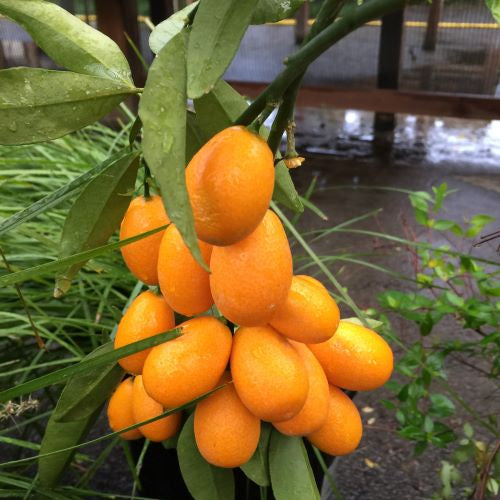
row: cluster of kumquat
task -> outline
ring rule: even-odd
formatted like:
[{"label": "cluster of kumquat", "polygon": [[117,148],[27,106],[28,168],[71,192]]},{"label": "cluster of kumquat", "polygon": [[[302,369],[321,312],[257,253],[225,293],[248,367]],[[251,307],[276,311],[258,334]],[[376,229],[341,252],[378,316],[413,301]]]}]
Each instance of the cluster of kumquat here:
[{"label": "cluster of kumquat", "polygon": [[[180,323],[181,336],[160,345],[121,359],[120,365],[136,378],[125,378],[111,398],[108,413],[111,428],[116,431],[185,404],[219,386],[224,386],[196,404],[194,419],[195,439],[200,452],[209,463],[223,467],[239,467],[251,458],[258,444],[262,420],[270,422],[283,434],[305,436],[322,451],[334,455],[348,454],[356,448],[362,436],[361,418],[353,402],[342,390],[371,390],[383,385],[391,375],[393,364],[392,350],[376,332],[347,321],[340,321],[338,307],[324,286],[311,276],[293,275],[291,252],[282,223],[269,208],[274,182],[273,155],[264,140],[242,127],[231,127],[214,136],[193,158],[186,170],[186,181],[202,255],[210,269],[210,274],[194,260],[175,225],[171,224],[164,231],[123,247],[123,256],[131,272],[148,285],[160,285],[161,296],[146,290],[134,300],[119,324],[115,341],[116,348],[174,328],[174,312],[192,318]],[[121,239],[164,225],[169,221],[159,196],[137,198],[131,203],[121,226]],[[142,435],[154,441],[165,440],[177,433],[183,420],[179,412],[122,434],[124,439],[135,439]]]}]

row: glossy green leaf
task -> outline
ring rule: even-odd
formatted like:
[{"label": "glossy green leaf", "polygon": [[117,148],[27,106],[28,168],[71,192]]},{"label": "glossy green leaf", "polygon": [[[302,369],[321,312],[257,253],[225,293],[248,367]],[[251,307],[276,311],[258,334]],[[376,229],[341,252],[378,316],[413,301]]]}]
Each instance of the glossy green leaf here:
[{"label": "glossy green leaf", "polygon": [[66,268],[74,264],[83,262],[115,250],[139,240],[147,237],[165,229],[169,224],[165,225],[124,240],[118,241],[105,245],[64,258],[12,273],[8,273],[0,276],[0,286],[10,285],[28,280]]},{"label": "glossy green leaf", "polygon": [[194,257],[203,267],[207,268],[201,255],[194,226],[194,219],[186,188],[185,175],[186,151],[186,82],[185,61],[187,34],[182,32],[173,38],[160,52],[151,66],[145,88],[139,104],[139,115],[143,123],[143,149],[145,158],[160,189],[165,206],[171,220],[176,226]]},{"label": "glossy green leaf", "polygon": [[260,24],[277,22],[284,19],[292,17],[295,12],[299,9],[301,5],[305,3],[305,0],[259,0],[256,8],[253,14],[251,22],[253,24]]},{"label": "glossy green leaf", "polygon": [[[94,178],[85,188],[72,206],[66,218],[62,234],[60,246],[60,257],[65,257],[103,245],[115,231],[118,227],[131,200],[139,164],[137,152],[133,152],[113,163],[109,167]],[[54,294],[57,298],[69,290],[72,279],[84,263],[80,262],[72,265],[58,274]]]},{"label": "glossy green leaf", "polygon": [[[102,405],[99,405],[96,411],[88,417],[70,422],[59,422],[54,419],[54,413],[50,418],[47,424],[40,448],[40,455],[71,447],[80,443],[87,434],[99,415]],[[38,458],[38,473],[39,481],[42,486],[51,488],[55,486],[70,463],[76,450],[75,448],[69,450],[43,457]]]},{"label": "glossy green leaf", "polygon": [[223,2],[219,0],[203,0],[200,4],[195,17],[190,35],[187,56],[187,67],[188,79],[187,88],[189,98],[198,98],[212,90],[231,62],[239,47],[242,38],[249,24],[258,0],[227,0]]},{"label": "glossy green leaf", "polygon": [[210,138],[220,131],[232,125],[237,118],[243,113],[248,106],[246,99],[242,96],[230,85],[223,80],[219,80],[211,91],[198,99],[194,100],[194,105],[199,126],[206,140]]},{"label": "glossy green leaf", "polygon": [[188,21],[189,15],[198,4],[200,2],[196,1],[188,5],[182,9],[176,12],[168,18],[157,25],[151,33],[149,39],[149,45],[152,52],[158,54],[165,45],[176,35],[181,31]]},{"label": "glossy green leaf", "polygon": [[257,449],[249,461],[240,467],[247,477],[260,486],[265,487],[270,486],[269,465],[269,444],[272,427],[270,423],[262,422],[261,427],[261,432],[259,442]]},{"label": "glossy green leaf", "polygon": [[177,444],[177,450],[180,469],[184,481],[191,495],[197,500],[230,500],[234,498],[235,493],[234,478],[232,470],[213,466],[204,460],[197,448],[194,435],[194,414],[192,414],[185,423],[181,431]]},{"label": "glossy green leaf", "polygon": [[38,200],[24,209],[5,219],[0,222],[0,235],[6,233],[19,225],[32,219],[38,215],[58,205],[74,194],[74,191],[81,187],[117,160],[128,154],[121,151],[107,159],[78,177],[66,185]]},{"label": "glossy green leaf", "polygon": [[[68,422],[90,417],[108,398],[119,382],[124,372],[116,361],[112,361],[107,365],[88,370],[68,380],[66,385],[61,394],[53,414],[54,420],[61,422]],[[84,358],[86,361],[102,354],[111,352],[115,349],[113,342],[109,342],[96,349]]]},{"label": "glossy green leaf", "polygon": [[304,209],[303,204],[294,186],[289,170],[283,161],[279,161],[276,166],[275,171],[275,182],[273,194],[273,199],[288,208],[298,213],[302,213]]},{"label": "glossy green leaf", "polygon": [[138,91],[115,80],[65,71],[57,71],[35,68],[13,68],[0,71],[0,144],[13,145],[41,142],[57,138],[95,122],[107,114],[129,95]]},{"label": "glossy green leaf", "polygon": [[[37,45],[52,59],[59,65],[75,72],[122,81],[126,86],[133,87],[129,65],[124,55],[114,41],[53,3],[42,0],[0,0],[0,13],[9,17],[28,31]],[[62,85],[56,85],[56,91],[61,92]]]},{"label": "glossy green leaf", "polygon": [[97,354],[89,359],[85,359],[74,365],[58,370],[52,372],[37,378],[10,388],[0,392],[0,403],[2,403],[25,394],[31,393],[39,389],[55,384],[66,382],[69,378],[95,368],[105,366],[122,358],[143,350],[156,346],[180,336],[181,332],[180,328],[175,328],[166,332],[158,334],[111,351]]},{"label": "glossy green leaf", "polygon": [[273,429],[271,435],[269,453],[269,462],[271,482],[273,493],[277,500],[306,500],[314,499],[319,500],[320,496],[302,438],[286,436]]}]

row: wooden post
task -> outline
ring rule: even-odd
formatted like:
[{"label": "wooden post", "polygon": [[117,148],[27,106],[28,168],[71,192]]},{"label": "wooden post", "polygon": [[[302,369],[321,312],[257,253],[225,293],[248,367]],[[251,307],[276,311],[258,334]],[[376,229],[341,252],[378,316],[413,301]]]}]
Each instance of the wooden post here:
[{"label": "wooden post", "polygon": [[149,0],[150,12],[150,18],[153,24],[156,25],[172,15],[174,12],[174,0]]},{"label": "wooden post", "polygon": [[423,44],[423,50],[428,51],[434,51],[436,47],[437,38],[439,23],[441,16],[444,0],[433,0],[429,8],[428,17],[424,41]]},{"label": "wooden post", "polygon": [[[387,15],[382,18],[382,24],[380,34],[378,64],[377,87],[383,89],[397,89],[399,82],[399,74],[401,58],[404,22],[404,9]],[[392,132],[395,127],[395,118],[394,114],[386,113],[376,113],[374,125],[375,132]]]},{"label": "wooden post", "polygon": [[135,84],[139,87],[143,87],[145,82],[145,72],[142,64],[125,36],[125,32],[140,51],[140,43],[137,6],[136,0],[96,0],[95,4],[97,17],[97,25],[99,30],[106,34],[116,42],[128,59],[132,72]]},{"label": "wooden post", "polygon": [[296,14],[295,19],[296,19],[295,32],[295,42],[298,46],[302,43],[307,35],[308,31],[309,7],[309,2],[305,2],[300,8]]}]

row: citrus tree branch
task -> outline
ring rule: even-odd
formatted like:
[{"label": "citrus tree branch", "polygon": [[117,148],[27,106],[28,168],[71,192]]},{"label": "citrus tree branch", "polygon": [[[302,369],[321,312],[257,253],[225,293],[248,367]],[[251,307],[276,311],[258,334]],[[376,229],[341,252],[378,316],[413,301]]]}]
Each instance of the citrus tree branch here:
[{"label": "citrus tree branch", "polygon": [[281,97],[286,91],[305,71],[309,65],[331,46],[346,35],[368,22],[404,7],[406,0],[370,0],[358,7],[354,7],[348,11],[339,19],[325,28],[314,36],[294,54],[284,61],[286,67],[274,80],[240,116],[234,123],[248,126],[256,118],[268,103],[276,104],[281,102]]}]

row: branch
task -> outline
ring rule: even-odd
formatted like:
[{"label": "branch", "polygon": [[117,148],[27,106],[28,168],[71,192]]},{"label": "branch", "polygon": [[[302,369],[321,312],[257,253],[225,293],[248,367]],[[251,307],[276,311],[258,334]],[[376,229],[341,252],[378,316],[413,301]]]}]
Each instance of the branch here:
[{"label": "branch", "polygon": [[369,0],[362,5],[349,11],[341,18],[320,32],[304,45],[294,54],[285,60],[285,68],[245,111],[234,123],[248,126],[260,113],[268,102],[281,102],[281,97],[292,83],[305,72],[308,66],[332,45],[351,32],[368,22],[404,7],[406,0]]}]

